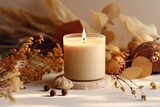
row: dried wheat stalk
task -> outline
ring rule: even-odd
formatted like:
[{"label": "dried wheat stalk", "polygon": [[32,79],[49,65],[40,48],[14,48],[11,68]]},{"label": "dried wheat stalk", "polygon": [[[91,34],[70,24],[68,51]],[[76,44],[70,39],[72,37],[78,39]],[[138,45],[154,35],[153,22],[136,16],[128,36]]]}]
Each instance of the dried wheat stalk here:
[{"label": "dried wheat stalk", "polygon": [[13,26],[4,25],[0,25],[0,36],[2,34],[15,35],[19,35],[20,33],[20,37],[22,35],[30,35],[35,36],[35,37],[39,35],[43,35],[45,38],[52,39],[52,37],[48,34],[44,32],[33,29],[28,28],[24,26],[25,27],[17,26],[13,27]]},{"label": "dried wheat stalk", "polygon": [[4,18],[6,21],[16,26],[27,27],[31,29],[36,29],[36,30],[44,32],[49,34],[53,34],[54,30],[53,32],[53,27],[54,29],[55,25],[49,18],[38,15],[28,12],[28,11],[21,8],[8,8],[0,7],[0,13]]}]

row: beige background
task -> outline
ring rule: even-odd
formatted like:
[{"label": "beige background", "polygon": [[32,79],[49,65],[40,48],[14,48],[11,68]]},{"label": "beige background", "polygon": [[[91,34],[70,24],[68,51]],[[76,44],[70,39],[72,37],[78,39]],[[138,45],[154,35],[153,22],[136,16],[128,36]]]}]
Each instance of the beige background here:
[{"label": "beige background", "polygon": [[[160,29],[160,0],[118,0],[120,1],[121,9],[121,13],[125,14],[126,15],[133,16],[137,18],[143,22],[147,24],[155,24],[157,27],[159,31]],[[93,23],[91,21],[91,10],[99,11],[106,5],[112,1],[110,0],[61,0],[65,5],[68,8],[74,13],[81,18],[85,20],[89,23]],[[7,6],[7,7],[15,5],[21,6],[25,8],[27,8],[35,12],[45,13],[46,15],[45,7],[42,1],[44,0],[1,0],[0,2],[0,6]]]}]

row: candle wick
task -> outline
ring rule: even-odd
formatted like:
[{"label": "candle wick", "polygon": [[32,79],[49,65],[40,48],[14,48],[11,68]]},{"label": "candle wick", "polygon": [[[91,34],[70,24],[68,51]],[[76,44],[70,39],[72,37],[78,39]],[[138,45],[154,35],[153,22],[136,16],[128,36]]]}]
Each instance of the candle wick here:
[{"label": "candle wick", "polygon": [[85,43],[85,38],[82,39],[83,43]]}]

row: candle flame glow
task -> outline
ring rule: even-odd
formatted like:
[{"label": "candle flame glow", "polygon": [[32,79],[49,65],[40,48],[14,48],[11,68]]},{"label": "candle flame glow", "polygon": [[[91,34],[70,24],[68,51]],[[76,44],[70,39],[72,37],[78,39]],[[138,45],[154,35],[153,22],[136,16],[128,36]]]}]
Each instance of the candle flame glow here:
[{"label": "candle flame glow", "polygon": [[86,41],[86,34],[85,29],[83,29],[82,36],[82,42],[85,43]]}]

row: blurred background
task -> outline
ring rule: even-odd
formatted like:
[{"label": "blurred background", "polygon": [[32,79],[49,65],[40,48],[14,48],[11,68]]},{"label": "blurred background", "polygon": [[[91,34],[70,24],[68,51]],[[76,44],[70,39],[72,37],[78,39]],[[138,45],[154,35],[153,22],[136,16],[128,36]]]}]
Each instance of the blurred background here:
[{"label": "blurred background", "polygon": [[[121,8],[121,12],[126,15],[133,16],[137,18],[143,22],[147,24],[155,24],[159,30],[160,28],[160,8],[159,3],[160,5],[160,0],[119,0]],[[112,1],[113,0],[60,0],[61,2],[75,14],[81,18],[85,20],[90,23],[91,23],[91,10],[99,11],[106,5]],[[43,0],[1,0],[0,2],[0,6],[7,6],[5,7],[14,6],[21,6],[30,10],[33,12],[39,12],[45,14],[47,14],[45,10],[45,7],[43,3]]]},{"label": "blurred background", "polygon": [[[160,0],[119,0],[121,11],[123,14],[135,17],[141,21],[146,24],[154,24],[157,28],[159,32],[160,29],[160,8],[159,3],[160,5]],[[105,6],[113,0],[60,0],[63,4],[77,16],[82,19],[89,23],[92,26],[94,26],[91,15],[91,10],[93,10],[97,12],[101,11],[103,8]],[[45,16],[49,14],[47,10],[46,11],[46,6],[43,1],[45,0],[1,0],[0,3],[0,7],[7,7],[5,8],[12,7],[22,7],[32,12],[33,13],[37,13],[43,15],[41,16]],[[0,36],[0,46],[0,53],[4,53],[5,47],[6,49],[8,48],[2,45],[11,45],[14,49],[14,46],[17,47],[17,40],[19,37],[18,35],[16,39],[16,36],[8,37],[7,38],[7,33],[6,35]],[[2,24],[5,22],[3,18],[0,15],[0,24]],[[47,43],[51,42],[52,41],[48,40]],[[48,47],[48,43],[47,45],[44,47]]]}]

